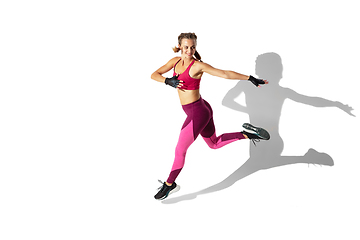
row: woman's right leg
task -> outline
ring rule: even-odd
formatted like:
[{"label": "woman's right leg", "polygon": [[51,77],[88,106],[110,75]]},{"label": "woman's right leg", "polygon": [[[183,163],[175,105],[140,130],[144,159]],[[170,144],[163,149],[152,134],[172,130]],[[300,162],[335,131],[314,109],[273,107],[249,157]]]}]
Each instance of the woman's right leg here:
[{"label": "woman's right leg", "polygon": [[169,176],[166,182],[170,184],[172,184],[175,180],[181,171],[183,167],[185,162],[185,158],[187,150],[190,146],[195,140],[193,132],[193,120],[188,116],[184,124],[180,133],[179,139],[175,150],[175,157],[173,165]]},{"label": "woman's right leg", "polygon": [[163,185],[163,186],[159,188],[160,190],[154,197],[159,200],[162,200],[168,197],[168,195],[174,192],[177,192],[180,188],[175,182],[175,180],[184,166],[186,153],[189,147],[194,141],[196,137],[194,137],[193,130],[194,127],[192,118],[188,115],[183,125],[175,151],[175,159],[169,176],[167,180]]},{"label": "woman's right leg", "polygon": [[211,116],[211,110],[206,106],[206,102],[201,97],[199,100],[190,104],[182,105],[183,109],[187,115],[187,117],[182,127],[177,145],[175,151],[175,158],[169,178],[167,179],[167,183],[173,183],[179,174],[183,167],[185,162],[185,158],[187,150],[190,146],[196,139],[201,132],[208,123]]}]

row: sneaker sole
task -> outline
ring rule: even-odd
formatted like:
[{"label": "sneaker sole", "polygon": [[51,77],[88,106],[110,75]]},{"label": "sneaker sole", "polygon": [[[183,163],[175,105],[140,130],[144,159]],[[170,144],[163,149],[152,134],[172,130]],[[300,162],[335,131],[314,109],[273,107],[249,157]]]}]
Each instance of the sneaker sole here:
[{"label": "sneaker sole", "polygon": [[165,199],[170,195],[179,191],[180,190],[180,186],[178,184],[175,188],[168,193],[162,198],[158,199],[159,200],[164,200]]},{"label": "sneaker sole", "polygon": [[269,140],[270,139],[270,135],[265,129],[258,127],[256,127],[248,123],[244,123],[243,125],[243,129],[244,128],[248,130],[252,131],[257,135],[263,139],[265,140]]}]

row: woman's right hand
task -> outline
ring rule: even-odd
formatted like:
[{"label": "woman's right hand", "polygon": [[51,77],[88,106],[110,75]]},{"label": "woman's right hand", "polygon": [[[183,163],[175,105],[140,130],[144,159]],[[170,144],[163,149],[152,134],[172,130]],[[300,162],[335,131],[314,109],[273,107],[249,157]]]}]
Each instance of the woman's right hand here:
[{"label": "woman's right hand", "polygon": [[165,79],[165,83],[166,85],[170,85],[172,87],[180,89],[183,89],[183,82],[182,80],[178,80],[178,75],[175,75],[177,76],[173,76],[172,78],[167,78]]}]

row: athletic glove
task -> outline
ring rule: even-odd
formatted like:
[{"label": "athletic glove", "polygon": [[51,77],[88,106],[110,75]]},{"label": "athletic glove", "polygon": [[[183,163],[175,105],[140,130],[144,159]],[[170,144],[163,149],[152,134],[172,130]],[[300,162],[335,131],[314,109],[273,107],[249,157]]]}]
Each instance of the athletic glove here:
[{"label": "athletic glove", "polygon": [[261,79],[254,78],[254,77],[250,75],[249,81],[251,81],[257,88],[259,85],[260,84],[265,84],[265,81]]},{"label": "athletic glove", "polygon": [[165,83],[166,85],[170,85],[172,87],[177,88],[180,82],[180,80],[178,80],[178,76],[174,76],[171,78],[167,78],[165,79]]}]

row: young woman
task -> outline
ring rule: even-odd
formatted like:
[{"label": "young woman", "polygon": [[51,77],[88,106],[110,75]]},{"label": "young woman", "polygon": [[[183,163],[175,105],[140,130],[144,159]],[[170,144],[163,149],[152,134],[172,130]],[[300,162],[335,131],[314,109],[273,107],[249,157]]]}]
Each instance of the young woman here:
[{"label": "young woman", "polygon": [[[249,80],[257,87],[261,84],[268,84],[268,81],[259,79],[232,71],[228,71],[217,69],[207,64],[202,62],[199,53],[196,51],[197,37],[194,33],[183,33],[178,36],[178,47],[173,48],[174,52],[181,52],[181,56],[173,58],[157,70],[151,76],[152,79],[166,84],[177,89],[181,105],[187,116],[182,128],[178,142],[175,151],[175,159],[169,176],[166,182],[162,183],[160,190],[154,197],[158,200],[163,200],[170,194],[178,191],[181,188],[174,182],[184,166],[186,152],[190,145],[195,141],[199,134],[201,135],[210,148],[216,149],[238,140],[245,139],[250,139],[254,141],[266,140],[270,139],[269,133],[265,130],[261,128],[252,126],[251,124],[246,123],[242,126],[251,132],[241,131],[243,132],[226,133],[219,136],[216,136],[212,109],[208,102],[202,99],[199,91],[200,83],[203,73],[207,73],[221,78],[239,80]],[[170,70],[174,69],[173,78],[165,78],[162,75]]]}]

